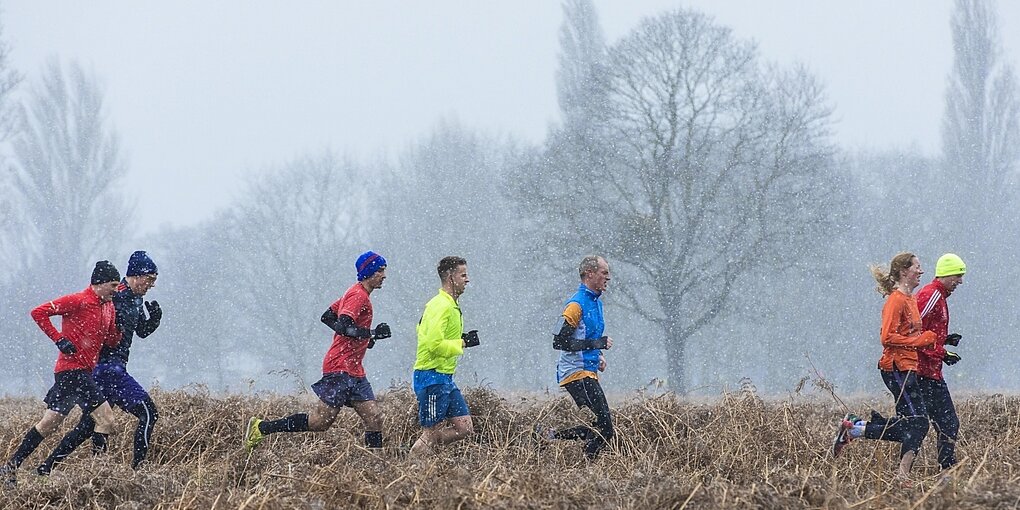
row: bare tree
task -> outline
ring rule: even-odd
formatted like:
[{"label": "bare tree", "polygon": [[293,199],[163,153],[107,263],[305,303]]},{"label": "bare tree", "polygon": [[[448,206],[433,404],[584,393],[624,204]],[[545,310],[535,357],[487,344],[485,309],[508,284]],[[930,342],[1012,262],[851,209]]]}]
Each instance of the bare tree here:
[{"label": "bare tree", "polygon": [[106,123],[103,92],[94,79],[73,62],[65,70],[55,58],[45,66],[42,78],[20,112],[24,122],[23,134],[14,141],[12,179],[18,236],[8,238],[5,252],[7,269],[17,271],[33,270],[41,278],[51,277],[53,281],[43,287],[53,291],[67,286],[61,281],[70,275],[77,276],[89,270],[94,259],[107,257],[131,222],[130,215],[132,208],[127,205],[118,187],[128,169],[121,157],[117,135]]},{"label": "bare tree", "polygon": [[[546,218],[552,231],[545,234],[561,241],[567,239],[607,255],[618,274],[616,291],[629,309],[663,330],[670,384],[677,390],[685,390],[688,340],[699,330],[725,313],[740,282],[754,271],[779,269],[802,255],[823,231],[834,226],[826,207],[832,196],[827,186],[833,150],[828,141],[829,115],[821,86],[803,69],[784,70],[760,64],[753,44],[736,40],[728,29],[693,11],[679,10],[646,20],[610,49],[605,87],[608,113],[595,127],[596,137],[576,137],[562,131],[552,134],[544,151],[532,155],[520,171],[522,203]],[[709,356],[748,339],[721,339],[702,354]]]},{"label": "bare tree", "polygon": [[[987,216],[989,207],[999,207],[1014,199],[1017,161],[1020,156],[1020,101],[1017,96],[1016,76],[1011,65],[1002,59],[994,4],[986,1],[957,0],[951,19],[954,48],[954,64],[948,80],[945,116],[943,122],[943,150],[947,174],[953,178],[953,187],[975,215]],[[976,217],[965,217],[961,230],[970,230]]]},{"label": "bare tree", "polygon": [[229,276],[217,275],[218,279],[230,285],[228,306],[244,318],[239,345],[246,345],[260,354],[259,360],[270,360],[272,368],[297,370],[304,376],[311,375],[329,344],[329,330],[319,322],[320,315],[352,283],[353,261],[364,248],[365,221],[369,218],[367,206],[371,198],[366,175],[357,164],[329,153],[299,158],[251,181],[243,190],[243,196],[219,224],[226,265],[217,270],[228,272]]},{"label": "bare tree", "polygon": [[13,139],[6,196],[11,206],[10,223],[0,244],[1,266],[10,276],[4,294],[11,304],[3,310],[8,315],[0,324],[0,336],[22,347],[18,356],[7,361],[20,369],[9,372],[29,376],[22,367],[41,367],[53,362],[52,344],[39,334],[27,313],[31,307],[56,295],[86,286],[93,262],[100,258],[111,258],[119,252],[120,242],[130,223],[131,208],[126,205],[118,186],[128,169],[120,156],[117,137],[106,121],[102,91],[94,79],[73,62],[64,69],[55,58],[44,67],[41,79],[31,89],[25,103],[19,106],[19,135]]},{"label": "bare tree", "polygon": [[[970,279],[965,293],[980,310],[1014,310],[1019,303],[1010,283],[1018,277],[1016,249],[1018,241],[1015,229],[1003,225],[1015,225],[1020,218],[1017,214],[1020,148],[1020,101],[1015,71],[1002,52],[996,18],[996,6],[994,2],[957,0],[951,19],[954,54],[953,68],[947,79],[946,108],[942,129],[943,168],[940,176],[925,187],[931,200],[926,210],[938,223],[938,253],[952,251],[961,254],[975,273],[987,276]],[[968,330],[981,337],[986,348],[968,351],[970,362],[988,369],[975,372],[969,379],[985,378],[980,384],[1004,384],[995,374],[1012,370],[1007,361],[995,354],[1011,347],[1010,339],[1018,326],[1015,314],[990,313],[983,316],[979,324],[967,314],[953,315],[953,327]]]},{"label": "bare tree", "polygon": [[[485,349],[465,357],[459,370],[464,374],[476,374],[490,381],[510,381],[516,385],[532,385],[535,378],[529,372],[536,371],[535,351],[522,351],[520,335],[531,324],[534,284],[530,282],[519,249],[523,244],[512,229],[517,217],[512,203],[502,191],[505,147],[499,140],[474,132],[452,120],[441,123],[402,153],[387,185],[388,207],[381,211],[385,219],[382,248],[394,254],[390,271],[392,287],[380,296],[380,307],[391,311],[394,339],[375,347],[388,355],[378,363],[387,363],[387,369],[403,378],[409,377],[408,367],[413,364],[416,325],[424,305],[437,291],[439,282],[435,269],[439,258],[448,255],[463,255],[468,261],[472,278],[471,288],[460,301],[467,329],[479,329]],[[471,375],[466,375],[464,381],[469,383]]]},{"label": "bare tree", "polygon": [[[14,198],[12,171],[8,167],[9,148],[7,144],[20,127],[19,111],[13,97],[13,93],[22,80],[21,75],[12,66],[10,59],[11,46],[3,38],[3,25],[0,23],[0,145],[0,215],[0,261],[8,261],[16,257],[17,243],[11,240],[16,234],[14,218],[16,213]],[[12,275],[0,272],[0,283]]]},{"label": "bare tree", "polygon": [[564,124],[575,126],[579,132],[593,120],[605,116],[605,70],[607,58],[605,41],[595,8],[591,0],[563,0],[564,22],[560,31],[560,47],[559,64],[556,74],[558,101],[564,117]]}]

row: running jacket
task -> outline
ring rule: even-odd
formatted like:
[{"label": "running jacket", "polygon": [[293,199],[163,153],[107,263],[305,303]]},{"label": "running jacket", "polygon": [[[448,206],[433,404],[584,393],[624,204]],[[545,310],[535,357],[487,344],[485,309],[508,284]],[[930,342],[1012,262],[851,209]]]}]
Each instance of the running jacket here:
[{"label": "running jacket", "polygon": [[935,341],[933,345],[919,350],[918,375],[928,378],[938,380],[943,380],[942,370],[943,360],[946,353],[944,345],[948,334],[949,314],[946,290],[939,280],[935,279],[917,292],[917,301],[920,312],[923,330],[935,333]]},{"label": "running jacket", "polygon": [[916,300],[913,296],[908,296],[898,290],[894,290],[887,298],[882,311],[881,342],[883,349],[883,353],[879,361],[879,368],[884,371],[916,371],[918,367],[918,348],[929,346],[935,341],[935,333],[931,331],[923,331]]},{"label": "running jacket", "polygon": [[[580,306],[581,313],[580,320],[574,333],[574,338],[581,339],[597,339],[603,336],[605,328],[602,303],[600,299],[600,294],[588,289],[582,282],[576,292],[565,304],[570,309],[571,302]],[[569,377],[580,371],[585,371],[593,375],[597,374],[599,362],[600,350],[596,349],[575,352],[561,351],[557,365],[557,382],[561,385],[576,379]]]},{"label": "running jacket", "polygon": [[[81,292],[64,296],[42,304],[32,310],[31,315],[42,331],[54,342],[65,336],[78,350],[73,356],[60,352],[55,367],[55,373],[79,369],[91,372],[96,366],[100,351],[103,346],[115,346],[120,342],[121,335],[116,323],[116,312],[112,301],[102,302],[90,286]],[[56,315],[62,316],[62,323],[59,332],[53,325],[50,318]]]},{"label": "running jacket", "polygon": [[[358,338],[345,336],[334,332],[332,343],[324,358],[322,366],[323,374],[343,372],[355,377],[365,377],[366,373],[363,365],[363,359],[368,348],[369,338]],[[346,315],[354,321],[354,325],[359,328],[370,329],[373,318],[373,308],[368,291],[361,282],[356,282],[346,291],[342,297],[329,306],[337,316]]]},{"label": "running jacket", "polygon": [[451,295],[440,289],[439,293],[427,303],[425,309],[417,327],[417,335],[418,339],[416,360],[413,370],[432,370],[445,374],[454,374],[458,359],[463,353],[463,325],[461,311],[457,303]]},{"label": "running jacket", "polygon": [[104,346],[100,352],[99,363],[115,363],[123,365],[127,364],[134,335],[136,334],[141,338],[145,338],[153,332],[159,325],[159,321],[153,320],[151,317],[147,319],[143,310],[143,297],[136,295],[127,285],[126,279],[122,279],[112,299],[116,313],[117,325],[121,333],[121,341],[114,346]]}]

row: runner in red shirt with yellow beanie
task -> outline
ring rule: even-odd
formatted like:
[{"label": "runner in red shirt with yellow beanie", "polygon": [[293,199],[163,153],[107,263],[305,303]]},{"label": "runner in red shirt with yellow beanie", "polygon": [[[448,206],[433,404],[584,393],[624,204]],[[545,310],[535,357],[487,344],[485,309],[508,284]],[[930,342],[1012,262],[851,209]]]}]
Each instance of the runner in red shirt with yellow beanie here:
[{"label": "runner in red shirt with yellow beanie", "polygon": [[943,470],[951,468],[955,463],[955,444],[959,429],[959,420],[949,390],[942,373],[942,364],[953,365],[961,359],[958,355],[945,349],[946,345],[957,346],[962,336],[958,334],[949,334],[949,313],[947,299],[963,281],[967,266],[957,254],[948,253],[941,256],[936,263],[935,278],[918,292],[917,299],[923,330],[935,333],[935,341],[932,346],[919,351],[918,380],[929,418],[937,433],[938,462]]}]

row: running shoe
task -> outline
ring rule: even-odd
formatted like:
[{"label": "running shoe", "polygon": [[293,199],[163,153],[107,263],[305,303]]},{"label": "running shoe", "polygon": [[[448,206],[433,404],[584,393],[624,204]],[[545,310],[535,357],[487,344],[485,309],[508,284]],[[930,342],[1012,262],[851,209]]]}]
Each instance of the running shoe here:
[{"label": "running shoe", "polygon": [[845,446],[849,444],[853,439],[850,431],[858,420],[859,422],[859,417],[852,413],[847,413],[837,426],[837,430],[832,445],[832,454],[834,458],[838,457]]},{"label": "running shoe", "polygon": [[248,453],[250,453],[263,441],[264,437],[259,428],[260,423],[264,421],[256,417],[251,417],[248,422],[243,439],[243,443]]},{"label": "running shoe", "polygon": [[532,439],[538,446],[540,450],[548,446],[550,442],[555,439],[555,428],[549,427],[539,424],[535,424],[532,431]]}]

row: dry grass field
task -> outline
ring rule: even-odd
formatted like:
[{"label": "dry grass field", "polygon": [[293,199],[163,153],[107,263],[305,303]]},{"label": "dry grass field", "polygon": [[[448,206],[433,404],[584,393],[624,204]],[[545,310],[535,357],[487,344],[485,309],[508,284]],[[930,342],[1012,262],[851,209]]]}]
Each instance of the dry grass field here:
[{"label": "dry grass field", "polygon": [[[381,394],[386,416],[386,447],[379,452],[363,449],[360,423],[351,411],[344,412],[334,429],[322,434],[280,434],[270,437],[249,457],[240,446],[243,424],[251,414],[278,417],[305,408],[299,398],[250,396],[214,397],[196,390],[153,393],[162,415],[148,465],[137,472],[130,470],[130,416],[120,412],[124,432],[112,439],[110,454],[94,458],[85,448],[47,478],[36,476],[33,470],[58,440],[51,436],[20,469],[18,487],[0,492],[0,508],[251,508],[783,508],[1014,508],[1020,505],[1020,398],[996,395],[959,399],[962,428],[958,465],[949,484],[938,484],[933,442],[928,438],[915,469],[915,487],[904,490],[892,481],[897,445],[856,440],[842,458],[834,460],[827,454],[835,420],[844,410],[820,397],[791,396],[784,399],[760,399],[751,387],[704,402],[687,402],[670,395],[634,396],[613,404],[618,437],[611,452],[592,464],[584,460],[579,443],[558,442],[542,449],[530,437],[534,424],[567,425],[586,418],[564,395],[505,397],[491,390],[476,388],[464,391],[475,419],[476,437],[442,451],[435,459],[416,461],[406,458],[407,447],[418,435],[413,394],[406,388],[395,388]],[[0,453],[7,459],[44,407],[37,400],[0,400]],[[891,411],[891,401],[851,401],[854,411]],[[78,419],[75,411],[60,433]]]}]

